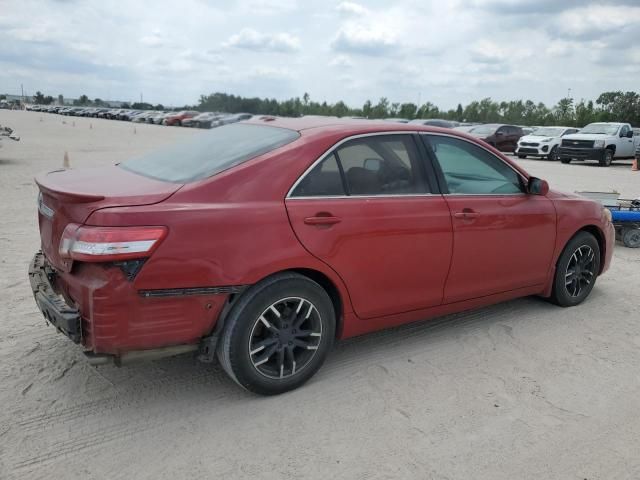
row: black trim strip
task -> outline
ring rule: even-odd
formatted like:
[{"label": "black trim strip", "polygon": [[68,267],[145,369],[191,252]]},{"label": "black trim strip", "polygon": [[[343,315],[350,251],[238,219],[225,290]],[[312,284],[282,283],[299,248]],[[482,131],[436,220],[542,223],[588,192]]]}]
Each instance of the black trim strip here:
[{"label": "black trim strip", "polygon": [[205,295],[215,295],[234,294],[242,292],[247,286],[222,286],[220,287],[200,287],[182,288],[166,289],[144,290],[139,290],[139,295],[146,298],[161,297],[182,296]]}]

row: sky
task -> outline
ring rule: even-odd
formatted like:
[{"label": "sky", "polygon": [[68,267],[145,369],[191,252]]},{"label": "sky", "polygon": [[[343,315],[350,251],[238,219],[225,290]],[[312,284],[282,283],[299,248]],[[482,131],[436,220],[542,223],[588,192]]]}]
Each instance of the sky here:
[{"label": "sky", "polygon": [[530,99],[552,105],[569,93],[574,99],[595,99],[603,91],[640,89],[640,0],[591,1],[587,0],[379,0],[365,1],[319,0],[0,0],[0,93],[19,94],[21,83],[29,96],[39,90],[48,95],[138,101],[142,93],[144,101],[174,105],[195,104],[201,95],[219,91],[239,95],[285,99],[309,93],[313,100],[335,102],[341,99],[354,108],[370,98],[374,103],[383,96],[394,102],[433,103],[446,109],[487,97],[497,100]]}]

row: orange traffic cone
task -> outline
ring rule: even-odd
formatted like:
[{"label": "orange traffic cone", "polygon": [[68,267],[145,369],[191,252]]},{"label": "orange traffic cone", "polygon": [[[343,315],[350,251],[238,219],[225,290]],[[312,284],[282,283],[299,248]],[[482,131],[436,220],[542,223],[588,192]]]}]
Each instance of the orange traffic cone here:
[{"label": "orange traffic cone", "polygon": [[633,159],[632,166],[631,170],[634,171],[638,171],[638,159],[637,157]]}]

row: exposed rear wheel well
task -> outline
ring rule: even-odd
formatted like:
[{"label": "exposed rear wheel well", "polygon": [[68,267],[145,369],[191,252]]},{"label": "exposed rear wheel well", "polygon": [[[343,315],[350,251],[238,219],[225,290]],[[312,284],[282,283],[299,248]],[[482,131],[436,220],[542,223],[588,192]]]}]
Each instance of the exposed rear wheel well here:
[{"label": "exposed rear wheel well", "polygon": [[340,336],[342,329],[342,324],[343,320],[342,316],[343,308],[343,302],[339,292],[335,285],[327,276],[320,272],[315,270],[302,268],[298,269],[288,270],[305,276],[306,276],[320,285],[327,293],[330,296],[334,309],[336,321],[336,336]]},{"label": "exposed rear wheel well", "polygon": [[[319,284],[327,293],[331,300],[334,309],[336,322],[336,336],[340,336],[342,331],[343,313],[343,302],[339,292],[336,286],[327,276],[320,272],[312,269],[298,268],[275,272],[256,283],[262,282],[274,275],[287,272],[291,272],[305,276]],[[244,294],[240,293],[230,295],[216,323],[215,330],[218,332],[222,331],[227,315],[235,303]]]},{"label": "exposed rear wheel well", "polygon": [[588,232],[594,236],[597,240],[600,251],[600,274],[604,266],[606,254],[606,243],[604,235],[602,231],[597,226],[593,225],[587,225],[589,226],[582,227],[576,234],[582,231]]}]

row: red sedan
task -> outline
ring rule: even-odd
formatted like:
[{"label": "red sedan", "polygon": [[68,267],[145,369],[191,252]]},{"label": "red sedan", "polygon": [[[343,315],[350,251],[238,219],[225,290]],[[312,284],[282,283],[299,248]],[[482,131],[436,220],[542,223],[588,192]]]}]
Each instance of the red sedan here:
[{"label": "red sedan", "polygon": [[49,323],[85,348],[91,364],[113,361],[119,363],[197,350],[200,360],[212,361],[216,355],[230,376],[242,387],[261,394],[277,394],[301,385],[319,369],[335,340],[528,295],[541,295],[562,306],[576,306],[590,294],[597,277],[608,268],[613,252],[614,231],[608,211],[595,202],[573,195],[556,192],[483,142],[454,131],[409,124],[312,118],[290,119],[263,118],[221,127],[194,137],[189,143],[105,168],[56,171],[39,176],[39,223],[43,250],[35,255],[29,273],[36,302]]},{"label": "red sedan", "polygon": [[187,119],[195,116],[200,114],[202,112],[194,111],[182,111],[171,115],[167,115],[164,120],[164,124],[168,126],[181,126],[183,121]]}]

